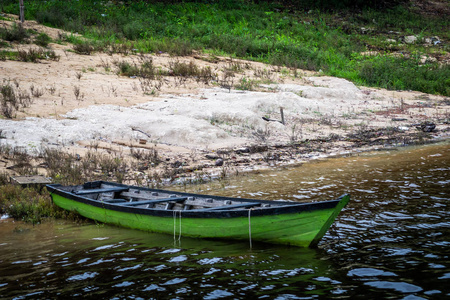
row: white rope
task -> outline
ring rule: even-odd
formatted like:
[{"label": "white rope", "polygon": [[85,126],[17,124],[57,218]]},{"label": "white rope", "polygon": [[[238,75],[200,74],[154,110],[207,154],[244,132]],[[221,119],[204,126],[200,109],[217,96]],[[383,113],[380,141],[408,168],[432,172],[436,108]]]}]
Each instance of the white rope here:
[{"label": "white rope", "polygon": [[176,231],[177,215],[177,210],[173,210],[173,214],[174,228],[174,245],[175,245],[178,243],[176,242],[181,243],[181,210],[178,211],[179,213],[179,231],[178,240],[176,236]]},{"label": "white rope", "polygon": [[173,228],[174,235],[174,246],[176,243],[176,212],[174,209],[173,214],[174,230]]},{"label": "white rope", "polygon": [[252,249],[252,244],[251,229],[251,209],[249,209],[248,211],[248,215],[249,231],[249,239],[250,249]]},{"label": "white rope", "polygon": [[181,245],[181,221],[182,217],[181,214],[181,210],[179,210],[179,236],[178,241]]}]

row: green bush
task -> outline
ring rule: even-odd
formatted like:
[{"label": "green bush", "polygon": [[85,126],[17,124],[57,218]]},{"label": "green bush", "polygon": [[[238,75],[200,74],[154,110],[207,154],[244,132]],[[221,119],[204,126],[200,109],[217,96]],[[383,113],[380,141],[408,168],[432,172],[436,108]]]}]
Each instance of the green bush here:
[{"label": "green bush", "polygon": [[12,27],[10,29],[6,28],[0,28],[0,38],[7,41],[12,42],[16,42],[21,43],[26,42],[30,35],[24,28],[16,23],[14,23]]},{"label": "green bush", "polygon": [[50,42],[51,42],[51,38],[45,33],[40,33],[35,39],[35,44],[36,44],[43,47],[47,47]]},{"label": "green bush", "polygon": [[33,223],[33,224],[40,223],[46,218],[52,217],[56,217],[60,218],[70,216],[71,214],[53,205],[46,189],[44,188],[41,193],[39,190],[32,188],[23,188],[20,186],[8,184],[4,185],[0,185],[0,214],[7,214],[15,219]]}]

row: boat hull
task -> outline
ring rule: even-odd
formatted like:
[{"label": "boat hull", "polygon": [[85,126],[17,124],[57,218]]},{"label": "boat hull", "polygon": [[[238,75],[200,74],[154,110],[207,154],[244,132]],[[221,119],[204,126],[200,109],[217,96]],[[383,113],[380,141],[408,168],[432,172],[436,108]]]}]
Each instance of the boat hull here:
[{"label": "boat hull", "polygon": [[248,240],[305,247],[314,247],[324,235],[342,209],[349,201],[349,195],[342,196],[339,200],[328,201],[318,209],[306,206],[302,208],[297,205],[293,205],[272,210],[241,209],[237,212],[214,212],[204,213],[196,211],[183,211],[161,212],[146,209],[124,208],[105,203],[90,203],[89,199],[78,197],[50,186],[53,202],[58,206],[66,210],[75,211],[84,217],[104,223],[112,224],[129,228],[155,232],[199,238],[216,238],[240,240]]}]

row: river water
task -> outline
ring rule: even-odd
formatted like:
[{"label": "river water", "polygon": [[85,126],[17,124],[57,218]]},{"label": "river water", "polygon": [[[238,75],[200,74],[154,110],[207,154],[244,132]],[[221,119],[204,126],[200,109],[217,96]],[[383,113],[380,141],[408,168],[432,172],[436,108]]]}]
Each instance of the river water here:
[{"label": "river water", "polygon": [[92,223],[81,225],[59,220],[35,226],[9,221],[0,222],[0,298],[11,299],[97,298],[112,299],[218,299],[222,298],[301,299],[344,299],[348,298],[383,299],[450,299],[450,143],[443,143],[360,155],[304,164],[302,166],[241,176],[229,180],[185,188],[189,191],[252,198],[279,199],[301,201],[335,198],[344,193],[351,193],[352,200],[315,250],[255,243],[224,241],[183,238],[175,244],[173,236],[148,233]]}]

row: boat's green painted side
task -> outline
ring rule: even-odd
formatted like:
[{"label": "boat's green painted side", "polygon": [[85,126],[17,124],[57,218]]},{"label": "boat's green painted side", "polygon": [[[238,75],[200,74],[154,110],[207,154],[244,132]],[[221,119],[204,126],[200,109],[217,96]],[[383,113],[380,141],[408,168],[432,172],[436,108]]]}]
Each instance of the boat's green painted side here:
[{"label": "boat's green painted side", "polygon": [[97,207],[66,198],[57,194],[52,194],[54,203],[64,209],[71,211],[76,211],[83,216],[98,221],[135,229],[179,235],[181,221],[181,235],[190,237],[213,238],[224,238],[242,240],[249,239],[249,229],[251,233],[251,239],[255,241],[292,245],[304,247],[315,246],[325,233],[341,210],[349,202],[349,196],[344,196],[340,202],[335,208],[307,211],[296,213],[262,216],[252,216],[250,211],[250,217],[220,218],[183,218],[183,213],[176,212],[174,217],[166,217],[138,214],[118,211]]}]

